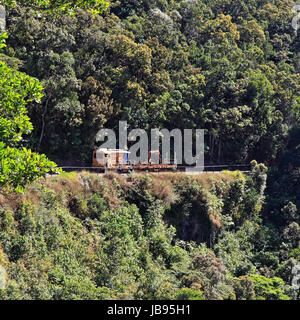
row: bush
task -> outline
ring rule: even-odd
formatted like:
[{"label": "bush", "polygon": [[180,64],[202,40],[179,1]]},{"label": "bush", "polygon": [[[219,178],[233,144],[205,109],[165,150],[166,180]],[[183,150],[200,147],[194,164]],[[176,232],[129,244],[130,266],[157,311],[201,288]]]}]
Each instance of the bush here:
[{"label": "bush", "polygon": [[186,288],[179,290],[177,294],[176,295],[175,299],[178,300],[203,300],[203,296],[201,292],[202,291],[199,291],[187,288]]},{"label": "bush", "polygon": [[102,198],[100,194],[96,193],[89,198],[87,202],[88,214],[91,219],[100,218],[101,214],[106,210],[108,209],[108,205],[106,200]]},{"label": "bush", "polygon": [[257,298],[261,299],[261,298],[269,300],[289,300],[288,296],[284,294],[284,282],[281,278],[275,277],[271,278],[267,278],[261,275],[254,275],[254,274],[250,276],[250,278],[254,284],[254,288]]},{"label": "bush", "polygon": [[0,210],[0,230],[4,232],[4,231],[8,231],[12,226],[14,222],[14,220],[13,213],[9,210],[2,210],[4,209]]}]

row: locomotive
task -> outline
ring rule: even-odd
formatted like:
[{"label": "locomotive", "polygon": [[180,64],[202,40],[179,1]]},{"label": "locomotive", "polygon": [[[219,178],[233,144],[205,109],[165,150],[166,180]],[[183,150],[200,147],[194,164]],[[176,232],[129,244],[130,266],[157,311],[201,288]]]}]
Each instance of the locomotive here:
[{"label": "locomotive", "polygon": [[[151,172],[170,171],[177,171],[177,165],[175,162],[168,164],[162,163],[159,150],[155,150],[149,151],[148,156],[148,161],[144,163],[135,163],[129,160],[129,156],[130,152],[126,150],[118,149],[113,149],[102,148],[93,150],[93,155],[92,164],[94,168],[99,168],[99,172],[115,171],[123,173],[129,173],[135,171],[147,171]],[[154,158],[158,160],[154,162],[152,159]]]}]

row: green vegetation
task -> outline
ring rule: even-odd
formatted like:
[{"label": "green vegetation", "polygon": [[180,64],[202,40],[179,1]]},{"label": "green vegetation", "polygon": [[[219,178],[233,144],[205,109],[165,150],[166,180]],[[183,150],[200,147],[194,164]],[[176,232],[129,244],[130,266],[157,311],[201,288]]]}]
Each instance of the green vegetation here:
[{"label": "green vegetation", "polygon": [[[195,300],[218,299],[299,299],[300,291],[292,286],[293,268],[300,263],[300,155],[299,150],[300,82],[299,37],[291,25],[293,0],[151,0],[89,1],[7,0],[0,3],[6,7],[6,32],[0,35],[0,282],[0,299],[188,299]],[[99,129],[105,127],[117,130],[119,120],[126,120],[130,128],[205,129],[205,163],[222,164],[251,163],[251,172],[246,175],[238,171],[189,177],[181,174],[139,175],[121,176],[110,174],[101,177],[87,173],[63,173],[56,177],[41,179],[58,164],[90,165],[95,136]]]},{"label": "green vegetation", "polygon": [[71,1],[65,0],[4,0],[0,2],[9,7],[15,7],[16,5],[20,5],[24,6],[29,7],[37,11],[41,11],[45,12],[62,14],[63,13],[68,14],[73,13],[77,8],[88,9],[90,13],[96,14],[104,11],[109,6],[109,2],[104,0],[75,0]]},{"label": "green vegetation", "polygon": [[[274,240],[267,226],[262,223],[260,210],[263,191],[256,174],[260,167],[257,163],[248,177],[240,173],[226,173],[189,176],[178,174],[120,176],[116,174],[108,174],[102,177],[87,173],[61,175],[28,185],[24,194],[14,199],[2,198],[0,216],[0,263],[7,272],[6,290],[0,290],[0,299],[177,299],[190,300],[217,299],[294,299],[297,294],[286,277],[291,275],[290,269],[297,261],[293,258],[286,259],[292,252],[293,240],[285,240],[286,246],[274,245],[271,250],[268,246]],[[284,239],[284,233],[278,236]]]},{"label": "green vegetation", "polygon": [[211,163],[249,163],[252,159],[274,165],[286,148],[289,134],[293,128],[298,126],[299,114],[299,39],[291,26],[293,1],[268,0],[258,1],[223,1],[197,0],[185,1],[150,0],[136,1],[112,1],[109,8],[100,17],[79,9],[72,15],[60,15],[38,14],[28,6],[18,6],[8,11],[7,22],[8,40],[4,55],[19,62],[20,69],[41,81],[44,88],[44,96],[39,104],[29,103],[28,110],[34,129],[28,141],[32,148],[43,152],[58,163],[75,162],[90,164],[90,155],[95,142],[95,135],[102,126],[117,130],[119,120],[127,120],[130,128],[197,128],[206,129],[206,160]]},{"label": "green vegetation", "polygon": [[[0,122],[0,186],[7,190],[23,191],[27,183],[31,182],[50,171],[51,167],[56,167],[55,163],[48,160],[45,155],[34,153],[22,146],[22,136],[31,132],[33,128],[31,123],[27,114],[26,104],[34,100],[38,102],[42,96],[41,92],[42,88],[39,82],[35,79],[28,76],[9,67],[3,62],[0,61],[0,99],[1,103],[0,108],[1,113]],[[0,43],[3,47],[4,34],[0,38]]]}]

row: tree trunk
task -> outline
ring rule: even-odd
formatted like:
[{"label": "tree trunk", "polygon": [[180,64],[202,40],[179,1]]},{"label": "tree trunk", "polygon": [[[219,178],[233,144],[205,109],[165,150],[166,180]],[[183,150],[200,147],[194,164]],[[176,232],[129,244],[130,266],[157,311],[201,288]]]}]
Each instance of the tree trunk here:
[{"label": "tree trunk", "polygon": [[222,140],[220,136],[218,143],[218,163],[220,163],[221,157],[221,152],[222,144]]},{"label": "tree trunk", "polygon": [[42,115],[42,128],[40,136],[39,143],[37,149],[38,153],[39,152],[41,145],[44,134],[45,126],[45,117],[47,110],[49,99],[50,98],[48,98],[45,105],[44,111]]}]

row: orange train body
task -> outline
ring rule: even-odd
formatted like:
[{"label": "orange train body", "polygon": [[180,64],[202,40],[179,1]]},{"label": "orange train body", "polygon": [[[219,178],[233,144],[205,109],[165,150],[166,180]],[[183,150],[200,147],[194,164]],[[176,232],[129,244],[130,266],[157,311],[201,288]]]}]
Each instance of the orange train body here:
[{"label": "orange train body", "polygon": [[[150,171],[157,172],[162,171],[177,170],[177,164],[165,164],[161,163],[160,152],[155,150],[156,151],[150,151],[148,157],[148,163],[130,163],[129,156],[130,152],[125,150],[117,149],[102,149],[98,149],[93,151],[93,156],[92,163],[93,167],[98,168],[104,172],[109,170],[114,171],[124,172],[139,171]],[[153,160],[153,157],[157,159]]]}]

